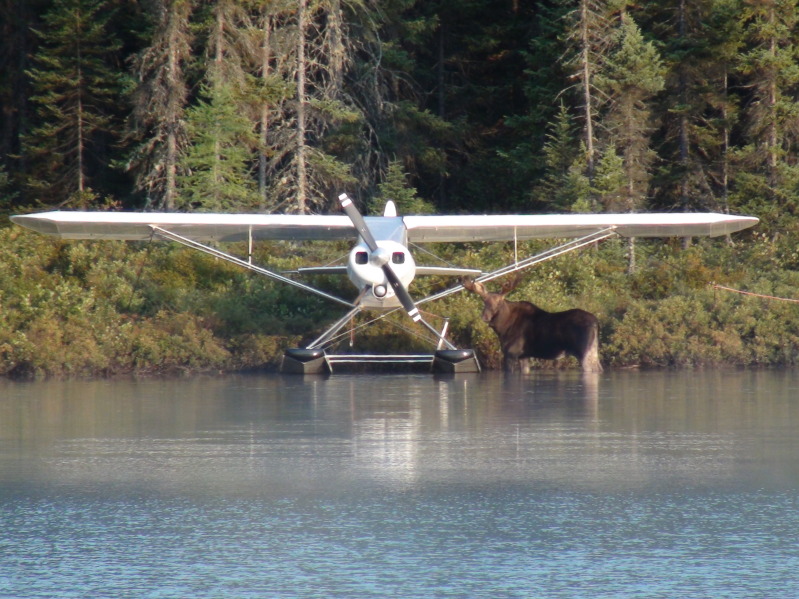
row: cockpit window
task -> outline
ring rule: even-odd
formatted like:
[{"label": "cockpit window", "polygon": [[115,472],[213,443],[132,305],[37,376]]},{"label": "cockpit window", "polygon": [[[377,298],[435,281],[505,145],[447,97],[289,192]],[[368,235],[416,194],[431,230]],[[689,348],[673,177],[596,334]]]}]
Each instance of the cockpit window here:
[{"label": "cockpit window", "polygon": [[355,258],[355,263],[358,264],[367,264],[368,260],[368,256],[367,252],[363,251],[360,251],[356,253]]},{"label": "cockpit window", "polygon": [[397,264],[404,264],[405,260],[405,254],[402,252],[393,252],[392,257],[392,263]]}]

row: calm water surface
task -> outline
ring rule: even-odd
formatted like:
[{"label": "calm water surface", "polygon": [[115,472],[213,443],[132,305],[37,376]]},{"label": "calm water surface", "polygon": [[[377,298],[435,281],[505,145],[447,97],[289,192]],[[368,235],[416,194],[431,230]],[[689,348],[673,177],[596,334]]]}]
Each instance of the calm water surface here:
[{"label": "calm water surface", "polygon": [[799,597],[799,371],[771,372],[613,372],[586,379],[579,373],[547,373],[526,377],[491,374],[439,378],[425,375],[337,375],[333,377],[244,376],[174,380],[14,383],[0,381],[0,597],[9,598],[464,597],[726,597],[759,598]]}]

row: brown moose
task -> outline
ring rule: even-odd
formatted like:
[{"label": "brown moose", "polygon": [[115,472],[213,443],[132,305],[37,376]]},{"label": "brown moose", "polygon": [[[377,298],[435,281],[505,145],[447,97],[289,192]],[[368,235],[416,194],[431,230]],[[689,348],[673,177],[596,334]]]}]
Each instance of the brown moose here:
[{"label": "brown moose", "polygon": [[495,332],[499,339],[504,359],[505,370],[514,371],[518,366],[524,374],[529,372],[529,358],[552,360],[571,355],[577,357],[584,372],[601,372],[598,348],[598,321],[594,315],[581,309],[550,313],[526,301],[506,301],[505,296],[517,286],[520,278],[505,282],[500,293],[491,293],[479,282],[464,277],[462,283],[464,288],[477,294],[485,301],[482,318]]}]

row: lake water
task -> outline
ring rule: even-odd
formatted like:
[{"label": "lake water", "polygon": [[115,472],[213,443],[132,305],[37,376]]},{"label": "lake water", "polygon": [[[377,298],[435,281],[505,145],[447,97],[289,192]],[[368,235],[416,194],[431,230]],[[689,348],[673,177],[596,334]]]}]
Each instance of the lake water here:
[{"label": "lake water", "polygon": [[14,383],[0,381],[0,598],[306,598],[561,597],[770,598],[799,597],[799,372],[706,372],[611,372],[587,378],[575,372],[509,376],[492,373],[444,378],[425,375],[243,376],[170,380]]}]

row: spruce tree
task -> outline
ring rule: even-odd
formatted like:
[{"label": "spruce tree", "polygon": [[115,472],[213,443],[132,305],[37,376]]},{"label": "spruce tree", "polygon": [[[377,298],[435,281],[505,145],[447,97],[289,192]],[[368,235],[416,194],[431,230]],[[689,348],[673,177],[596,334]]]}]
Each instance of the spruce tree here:
[{"label": "spruce tree", "polygon": [[187,124],[190,143],[180,164],[184,174],[179,177],[180,200],[178,206],[185,209],[214,212],[245,211],[254,210],[258,203],[255,181],[251,175],[252,155],[251,149],[256,143],[251,122],[239,109],[240,103],[236,96],[234,84],[229,83],[204,86],[203,97],[187,111]]},{"label": "spruce tree", "polygon": [[663,164],[653,182],[657,195],[657,202],[664,208],[686,210],[701,208],[717,208],[711,178],[715,165],[708,159],[717,157],[711,148],[720,141],[714,137],[719,133],[709,128],[707,120],[714,117],[708,104],[708,98],[720,82],[716,77],[717,70],[713,54],[718,50],[716,42],[709,33],[707,23],[713,19],[713,0],[698,0],[690,3],[685,0],[673,0],[668,2],[646,5],[647,14],[641,16],[650,21],[650,29],[661,42],[661,50],[666,67],[665,88],[659,99],[658,110],[661,125],[658,148]]},{"label": "spruce tree", "polygon": [[588,153],[577,132],[572,118],[565,105],[561,103],[560,110],[555,121],[551,126],[543,150],[547,167],[546,173],[540,182],[533,189],[532,197],[534,201],[552,211],[591,211],[590,185],[588,175]]},{"label": "spruce tree", "polygon": [[651,98],[664,87],[664,72],[662,62],[654,45],[644,40],[640,30],[630,15],[622,14],[621,24],[617,33],[617,47],[607,60],[607,66],[601,76],[602,82],[611,95],[606,116],[604,120],[609,137],[623,155],[626,180],[626,196],[622,205],[615,208],[627,211],[634,211],[643,207],[649,189],[650,167],[655,154],[650,146],[652,130],[651,113]]},{"label": "spruce tree", "polygon": [[186,170],[181,189],[186,194],[185,201],[197,209],[215,211],[248,211],[256,208],[255,183],[252,173],[257,146],[253,120],[248,108],[248,97],[251,80],[249,73],[253,64],[252,49],[248,43],[250,16],[243,3],[232,0],[217,0],[209,8],[204,24],[207,34],[204,65],[206,70],[201,96],[188,114],[190,144],[183,162]]},{"label": "spruce tree", "polygon": [[786,160],[786,156],[794,156],[799,148],[799,101],[799,47],[795,42],[797,27],[797,8],[795,0],[754,0],[745,4],[743,15],[748,49],[741,57],[741,72],[746,78],[750,93],[744,108],[747,121],[747,136],[750,142],[738,152],[738,160],[742,167],[736,176],[737,195],[740,203],[749,203],[747,207],[778,226],[788,214],[799,214],[798,172],[793,160]]},{"label": "spruce tree", "polygon": [[148,207],[170,211],[178,205],[177,193],[178,164],[186,141],[184,116],[188,93],[185,70],[191,55],[190,17],[192,10],[192,0],[151,0],[150,12],[155,16],[151,44],[134,59],[134,72],[137,82],[134,97],[131,140],[136,145],[126,166],[135,174],[137,188],[145,192]]},{"label": "spruce tree", "polygon": [[605,146],[597,161],[594,177],[591,183],[591,196],[597,199],[601,208],[607,211],[616,212],[623,209],[625,203],[627,183],[627,176],[625,172],[623,157],[619,154],[615,144],[611,142]]},{"label": "spruce tree", "polygon": [[48,4],[43,0],[0,0],[0,168],[4,168],[14,176],[9,176],[10,181],[16,181],[18,186],[25,164],[24,157],[21,153],[21,139],[25,135],[29,113],[29,90],[24,70],[30,67],[30,57],[37,39],[31,28],[36,16],[43,13]]},{"label": "spruce tree", "polygon": [[281,163],[289,146],[286,142],[288,135],[287,127],[281,126],[280,117],[286,103],[293,94],[294,86],[291,77],[292,69],[288,66],[293,64],[293,51],[286,38],[293,35],[291,28],[284,26],[295,3],[288,0],[253,0],[249,34],[247,38],[254,76],[251,88],[251,105],[259,139],[257,162],[257,177],[261,211],[272,208],[273,198],[270,194],[269,178],[274,175],[274,165]]},{"label": "spruce tree", "polygon": [[365,8],[359,1],[343,2],[332,0],[312,3],[304,0],[293,3],[258,4],[258,19],[269,24],[268,37],[261,40],[259,68],[261,101],[258,122],[261,152],[259,180],[268,187],[262,190],[262,203],[278,209],[301,213],[328,207],[337,192],[345,188],[352,189],[356,182],[351,173],[348,154],[358,150],[352,147],[360,143],[361,135],[342,135],[348,128],[357,130],[363,115],[355,105],[344,84],[351,68],[355,40],[348,33],[351,12]]},{"label": "spruce tree", "polygon": [[730,211],[729,198],[730,192],[732,131],[739,119],[739,97],[731,91],[731,76],[734,72],[740,50],[743,45],[743,27],[738,18],[741,0],[713,0],[712,6],[706,29],[709,40],[707,60],[701,61],[709,82],[705,97],[707,104],[705,118],[696,126],[697,144],[709,164],[707,171],[711,185],[720,201],[722,210],[726,212]]},{"label": "spruce tree", "polygon": [[[619,204],[606,206],[612,211],[636,211],[642,209],[648,196],[651,173],[650,167],[655,155],[651,147],[652,124],[650,103],[653,96],[664,87],[664,69],[657,51],[652,43],[645,41],[638,26],[629,14],[622,12],[619,28],[616,35],[616,48],[608,57],[606,66],[600,78],[610,95],[605,121],[611,147],[616,146],[623,160],[624,190],[621,197],[605,194],[605,200],[616,200]],[[634,272],[636,268],[635,238],[629,238],[628,243],[628,272]],[[610,151],[607,155],[611,160],[616,151]]]},{"label": "spruce tree", "polygon": [[347,13],[345,9],[354,10],[363,9],[362,3],[355,1],[347,3],[337,0],[326,0],[316,3],[299,0],[297,48],[297,91],[294,115],[296,119],[296,148],[293,164],[295,173],[296,209],[301,213],[327,206],[338,190],[355,185],[350,165],[343,157],[351,149],[352,139],[337,139],[337,134],[350,126],[358,126],[362,119],[362,114],[345,92],[343,82],[353,60],[354,42],[348,35]]},{"label": "spruce tree", "polygon": [[593,179],[597,153],[597,120],[606,97],[602,90],[597,89],[596,76],[603,70],[613,37],[612,12],[614,8],[613,3],[606,0],[579,0],[577,7],[568,14],[566,21],[568,25],[565,35],[568,50],[564,55],[565,67],[569,73],[569,81],[573,81],[582,122],[582,140],[586,154],[586,177]]},{"label": "spruce tree", "polygon": [[399,215],[429,214],[434,211],[433,206],[418,196],[416,189],[409,185],[407,175],[400,161],[392,160],[389,164],[385,180],[378,185],[378,193],[372,203],[372,214],[378,214],[388,200],[392,200],[396,205]]},{"label": "spruce tree", "polygon": [[113,155],[111,150],[119,136],[121,102],[124,76],[116,61],[120,45],[111,29],[112,10],[106,0],[54,0],[50,10],[44,15],[42,27],[35,32],[41,43],[33,58],[35,66],[27,72],[34,93],[31,100],[35,107],[34,124],[24,141],[24,152],[32,163],[28,185],[42,202],[50,204],[84,204],[93,200],[101,190],[103,174],[108,176]]},{"label": "spruce tree", "polygon": [[426,104],[425,69],[427,53],[435,37],[439,20],[415,0],[389,0],[381,3],[379,10],[366,12],[352,24],[363,42],[363,50],[355,55],[350,84],[354,99],[363,112],[363,131],[367,137],[362,153],[354,164],[354,172],[362,183],[365,194],[374,193],[381,174],[389,175],[388,170],[398,168],[390,163],[399,162],[414,187],[424,187],[423,196],[432,197],[431,185],[437,186],[446,167],[446,154],[453,137],[452,127]]}]

